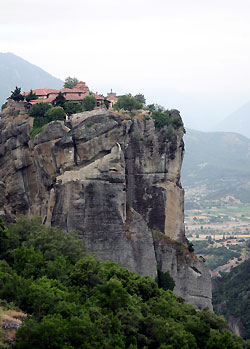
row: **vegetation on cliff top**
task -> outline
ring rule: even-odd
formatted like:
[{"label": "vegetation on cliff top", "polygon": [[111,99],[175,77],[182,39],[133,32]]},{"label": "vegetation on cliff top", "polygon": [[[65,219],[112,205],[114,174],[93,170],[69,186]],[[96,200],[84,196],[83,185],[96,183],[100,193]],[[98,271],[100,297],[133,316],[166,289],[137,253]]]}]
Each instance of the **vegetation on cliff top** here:
[{"label": "vegetation on cliff top", "polygon": [[131,112],[133,110],[137,110],[142,109],[143,105],[136,97],[135,95],[134,97],[130,94],[126,94],[128,95],[121,96],[118,100],[114,105],[114,109],[118,111],[122,109],[127,110]]},{"label": "vegetation on cliff top", "polygon": [[8,228],[1,221],[0,228],[0,297],[8,302],[14,302],[20,309],[29,314],[29,318],[17,332],[17,341],[14,348],[135,348],[229,348],[249,348],[248,343],[229,333],[225,321],[206,310],[197,312],[191,305],[186,304],[171,292],[158,288],[156,282],[149,277],[140,276],[111,262],[101,262],[86,254],[82,240],[74,233],[63,232],[57,228],[47,228],[36,218],[29,220],[23,218]]},{"label": "vegetation on cliff top", "polygon": [[64,88],[68,88],[72,89],[78,84],[79,80],[75,77],[70,77],[70,76],[66,78],[64,84]]},{"label": "vegetation on cliff top", "polygon": [[22,101],[24,100],[24,96],[21,93],[21,88],[16,87],[14,91],[11,91],[11,95],[10,98],[15,101]]}]

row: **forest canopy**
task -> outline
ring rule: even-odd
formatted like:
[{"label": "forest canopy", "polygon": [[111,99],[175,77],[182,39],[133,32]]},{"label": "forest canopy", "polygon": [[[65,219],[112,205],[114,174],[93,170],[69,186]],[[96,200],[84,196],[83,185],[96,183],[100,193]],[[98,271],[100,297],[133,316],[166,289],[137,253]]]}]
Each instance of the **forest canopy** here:
[{"label": "forest canopy", "polygon": [[50,228],[42,225],[39,218],[28,219],[22,218],[7,228],[1,219],[0,224],[0,298],[7,304],[13,303],[30,316],[17,331],[15,348],[131,348],[162,348],[228,348],[232,349],[249,348],[248,344],[228,331],[225,320],[206,310],[196,311],[193,306],[184,303],[183,299],[174,295],[172,291],[160,289],[153,278],[138,275],[112,262],[101,262],[87,253],[83,240],[74,232],[64,232],[57,228]]}]

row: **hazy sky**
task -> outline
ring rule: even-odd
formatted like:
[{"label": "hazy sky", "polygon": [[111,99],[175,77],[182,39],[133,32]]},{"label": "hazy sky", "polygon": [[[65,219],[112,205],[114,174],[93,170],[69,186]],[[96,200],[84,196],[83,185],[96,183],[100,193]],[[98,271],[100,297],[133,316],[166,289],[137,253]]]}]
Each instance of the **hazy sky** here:
[{"label": "hazy sky", "polygon": [[46,70],[53,75],[64,80],[68,76],[75,76],[87,83],[91,89],[104,93],[111,88],[119,93],[144,93],[148,102],[157,102],[169,108],[175,107],[180,110],[187,126],[207,129],[216,121],[225,117],[250,99],[250,0],[128,0],[124,1],[118,0],[9,0],[2,3],[0,15],[0,52],[11,52]]}]

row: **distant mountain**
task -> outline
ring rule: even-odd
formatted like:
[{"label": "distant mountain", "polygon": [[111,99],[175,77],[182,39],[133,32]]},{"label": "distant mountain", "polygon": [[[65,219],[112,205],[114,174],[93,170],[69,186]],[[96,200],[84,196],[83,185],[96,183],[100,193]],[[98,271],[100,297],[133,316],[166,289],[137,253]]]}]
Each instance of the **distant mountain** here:
[{"label": "distant mountain", "polygon": [[222,131],[227,132],[225,131],[241,133],[243,135],[250,138],[250,102],[248,102],[240,108],[231,114],[217,125],[214,129],[216,131]]},{"label": "distant mountain", "polygon": [[250,202],[250,139],[236,133],[228,132],[202,132],[188,129],[184,138],[185,146],[185,153],[182,171],[182,184],[186,192],[186,207],[205,204],[205,200],[219,200],[228,196],[231,196],[243,202]]},{"label": "distant mountain", "polygon": [[26,91],[31,89],[48,87],[58,89],[63,87],[63,81],[54,77],[42,69],[11,53],[0,53],[0,107],[6,100],[6,98],[10,96],[12,90],[17,86],[22,88],[22,91]]}]

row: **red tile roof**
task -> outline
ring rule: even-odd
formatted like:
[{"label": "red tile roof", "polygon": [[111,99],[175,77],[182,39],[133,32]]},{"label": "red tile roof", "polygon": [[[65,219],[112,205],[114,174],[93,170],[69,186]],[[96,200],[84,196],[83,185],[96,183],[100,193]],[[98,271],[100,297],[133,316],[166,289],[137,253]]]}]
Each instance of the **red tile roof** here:
[{"label": "red tile roof", "polygon": [[[64,88],[60,90],[47,88],[40,89],[36,89],[32,90],[38,96],[43,96],[48,98],[37,99],[37,100],[30,101],[30,104],[35,104],[43,102],[46,103],[52,103],[56,96],[59,92],[63,93],[66,100],[77,101],[82,101],[88,94],[89,96],[89,89],[84,82],[79,82],[75,88],[71,89],[67,88]],[[96,92],[96,93],[92,95],[98,100],[104,100],[105,98],[101,96]],[[29,90],[28,92],[24,92],[23,95],[26,96],[31,92]],[[49,95],[51,94],[52,96]],[[78,95],[81,94],[80,96]]]},{"label": "red tile roof", "polygon": [[[36,93],[37,96],[47,96],[48,93],[53,93],[51,92],[58,93],[61,91],[59,90],[47,88],[43,88],[41,89],[35,89],[31,91],[34,93]],[[21,94],[25,96],[27,95],[31,92],[29,91],[28,92],[24,92]]]},{"label": "red tile roof", "polygon": [[96,93],[93,93],[92,96],[93,96],[98,100],[104,100],[104,97],[101,96]]},{"label": "red tile roof", "polygon": [[74,89],[65,88],[63,89],[61,89],[60,92],[63,93],[83,93],[88,89],[73,88]]},{"label": "red tile roof", "polygon": [[83,100],[85,96],[80,96],[72,94],[73,95],[66,95],[65,98],[67,100],[79,100],[79,101]]},{"label": "red tile roof", "polygon": [[33,104],[42,103],[52,103],[55,98],[56,97],[51,97],[42,99],[31,100],[29,103],[33,105]]},{"label": "red tile roof", "polygon": [[[47,98],[41,99],[39,99],[30,101],[31,105],[43,102],[44,103],[52,103],[55,99],[56,97],[54,96],[52,96]],[[73,95],[66,95],[65,97],[66,101],[81,101],[83,100],[85,96],[80,96],[72,94]]]}]

